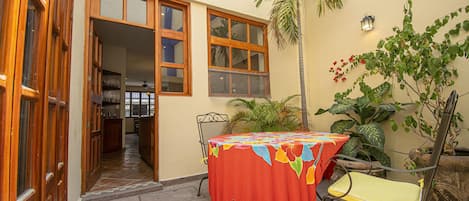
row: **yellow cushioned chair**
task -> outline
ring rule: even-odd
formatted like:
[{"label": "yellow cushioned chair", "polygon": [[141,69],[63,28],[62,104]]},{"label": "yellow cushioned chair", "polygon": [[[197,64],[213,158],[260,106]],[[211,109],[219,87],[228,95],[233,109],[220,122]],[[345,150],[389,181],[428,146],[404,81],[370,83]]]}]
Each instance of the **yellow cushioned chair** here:
[{"label": "yellow cushioned chair", "polygon": [[[414,184],[402,182],[392,181],[356,172],[349,172],[329,187],[328,190],[329,195],[325,197],[325,200],[340,200],[338,199],[349,201],[417,201],[421,200],[425,201],[429,200],[432,182],[437,170],[438,164],[446,139],[447,134],[450,127],[451,121],[458,98],[456,91],[452,91],[447,101],[438,129],[438,134],[433,148],[433,152],[430,161],[431,166],[414,170],[399,170],[379,165],[376,166],[390,171],[405,172],[411,172],[426,171],[423,182],[421,186]],[[363,162],[367,162],[361,160],[345,156],[338,154],[336,157]]]}]

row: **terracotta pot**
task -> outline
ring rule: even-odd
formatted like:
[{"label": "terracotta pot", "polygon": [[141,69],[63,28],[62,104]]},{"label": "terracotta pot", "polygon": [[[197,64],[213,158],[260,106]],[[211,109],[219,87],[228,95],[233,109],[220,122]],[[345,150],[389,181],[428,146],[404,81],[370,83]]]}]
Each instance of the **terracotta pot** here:
[{"label": "terracotta pot", "polygon": [[377,162],[379,161],[372,161],[372,166],[376,166],[370,169],[370,165],[369,163],[365,163],[346,160],[339,159],[338,158],[336,167],[335,167],[333,175],[331,176],[331,180],[335,181],[341,177],[345,174],[345,171],[340,166],[340,165],[344,166],[347,170],[355,172],[359,172],[372,175],[375,176],[385,178],[386,176],[386,172],[384,169],[378,168],[375,167],[381,163]]},{"label": "terracotta pot", "polygon": [[[456,150],[456,155],[452,156],[446,155],[442,155],[439,163],[437,173],[434,179],[435,185],[432,191],[430,200],[441,201],[465,201],[469,200],[469,158],[467,152],[459,152],[459,150]],[[430,162],[431,154],[421,152],[415,149],[409,153],[410,159],[414,161],[418,167],[426,167],[430,166]],[[423,177],[423,174],[419,175]]]}]

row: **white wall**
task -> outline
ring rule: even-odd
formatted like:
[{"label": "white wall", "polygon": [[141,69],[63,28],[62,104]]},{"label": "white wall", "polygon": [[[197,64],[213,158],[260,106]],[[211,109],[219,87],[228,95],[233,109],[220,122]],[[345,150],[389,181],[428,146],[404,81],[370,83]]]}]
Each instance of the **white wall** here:
[{"label": "white wall", "polygon": [[[315,11],[314,2],[307,3],[304,9],[308,11],[305,16],[306,26],[305,42],[306,58],[309,82],[308,87],[309,110],[312,128],[318,130],[329,130],[329,125],[339,117],[325,114],[320,116],[313,116],[319,108],[326,108],[332,104],[334,94],[351,87],[354,77],[361,71],[357,71],[349,77],[349,81],[337,84],[332,80],[332,76],[328,71],[333,61],[347,58],[351,55],[375,49],[378,41],[392,34],[392,26],[402,26],[404,0],[387,1],[365,0],[358,1],[344,1],[344,9],[328,13],[319,19]],[[464,0],[445,1],[433,0],[414,0],[414,24],[417,31],[422,32],[426,26],[437,18],[467,4]],[[402,168],[406,154],[399,154],[393,151],[407,152],[412,148],[419,147],[423,141],[411,133],[406,133],[401,130],[395,133],[386,127],[386,151],[392,158],[393,166]],[[466,79],[469,75],[467,60],[459,60],[454,64],[460,66],[460,77],[457,83],[457,88],[461,93],[469,91]],[[374,15],[376,18],[374,31],[363,33],[360,28],[360,21],[365,14]],[[467,98],[461,98],[457,110],[469,116],[469,107],[465,103]],[[404,180],[414,180],[406,174],[392,174],[392,178]],[[406,97],[403,91],[395,90],[394,94],[398,100]],[[378,84],[384,80],[378,78],[369,79],[371,84]],[[464,131],[465,144],[461,139],[464,144],[468,145],[467,139],[469,139],[468,132]],[[466,120],[465,127],[469,125]]]},{"label": "white wall", "polygon": [[67,188],[68,196],[67,200],[71,201],[80,199],[81,183],[81,163],[82,129],[83,99],[82,95],[83,93],[83,82],[84,56],[85,34],[84,28],[85,10],[85,5],[84,1],[74,1],[73,12],[72,42],[71,57],[71,67],[70,90],[69,127],[68,152],[68,181],[67,179],[68,184]]},{"label": "white wall", "polygon": [[[201,162],[202,154],[198,140],[198,134],[195,116],[212,111],[223,113],[234,113],[233,109],[227,106],[227,102],[232,98],[217,98],[208,96],[208,65],[207,32],[206,15],[207,5],[194,2],[191,3],[191,31],[192,87],[192,97],[166,96],[160,96],[159,101],[159,172],[161,180],[166,180],[203,173],[207,171],[205,166]],[[269,41],[269,56],[271,87],[271,95],[274,100],[280,99],[290,95],[299,93],[299,88],[297,64],[295,47],[291,47],[285,50],[278,50],[273,41]],[[255,8],[253,1],[249,0],[243,0],[241,1],[203,1],[219,6],[231,9],[257,17],[261,16],[266,17],[266,8]],[[239,15],[243,17],[250,17],[247,15]]]},{"label": "white wall", "polygon": [[121,97],[119,106],[115,105],[106,107],[119,107],[120,113],[120,118],[122,118],[122,147],[126,146],[125,145],[126,121],[125,123],[125,90],[126,92],[125,83],[126,72],[127,56],[127,52],[126,48],[111,45],[104,43],[103,46],[103,69],[122,74],[121,75],[121,84],[120,97]]}]

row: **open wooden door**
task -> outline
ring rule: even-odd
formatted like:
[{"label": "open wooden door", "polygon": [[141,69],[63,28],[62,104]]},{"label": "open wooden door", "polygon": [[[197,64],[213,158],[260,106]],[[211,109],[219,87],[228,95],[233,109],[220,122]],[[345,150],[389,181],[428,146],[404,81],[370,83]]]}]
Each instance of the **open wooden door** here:
[{"label": "open wooden door", "polygon": [[90,21],[89,48],[87,71],[88,82],[87,85],[87,99],[88,103],[86,108],[88,116],[88,121],[86,127],[86,131],[84,151],[86,155],[85,162],[86,184],[85,190],[88,191],[96,182],[100,175],[103,139],[102,132],[101,110],[102,98],[101,80],[102,74],[102,43],[94,30],[93,20]]}]

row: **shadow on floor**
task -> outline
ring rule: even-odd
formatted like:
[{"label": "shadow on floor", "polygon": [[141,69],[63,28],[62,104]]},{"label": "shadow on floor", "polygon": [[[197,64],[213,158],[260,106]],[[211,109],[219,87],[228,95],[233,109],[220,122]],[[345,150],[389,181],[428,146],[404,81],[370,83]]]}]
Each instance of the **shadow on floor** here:
[{"label": "shadow on floor", "polygon": [[[207,181],[204,181],[202,187],[201,192],[201,196],[197,198],[197,192],[199,180],[195,180],[193,181],[189,181],[184,183],[167,186],[163,186],[163,190],[143,194],[130,197],[117,199],[112,201],[210,201],[210,198],[208,190],[208,185]],[[327,192],[327,188],[330,183],[327,179],[319,184],[318,189],[319,194],[323,195]]]},{"label": "shadow on floor", "polygon": [[153,170],[142,160],[140,155],[138,151],[138,138],[137,134],[127,134],[125,138],[125,149],[121,151],[111,153],[107,153],[103,154],[102,163],[101,162],[102,168],[101,167],[102,172],[100,177],[94,186],[90,190],[91,192],[96,191],[100,191],[113,188],[131,185],[139,183],[147,182],[152,181],[153,177]]}]

